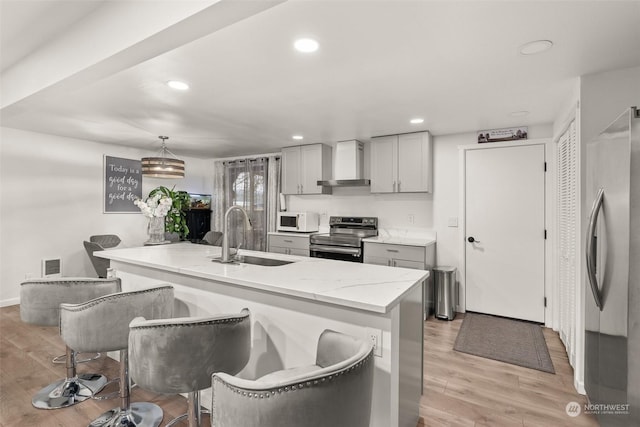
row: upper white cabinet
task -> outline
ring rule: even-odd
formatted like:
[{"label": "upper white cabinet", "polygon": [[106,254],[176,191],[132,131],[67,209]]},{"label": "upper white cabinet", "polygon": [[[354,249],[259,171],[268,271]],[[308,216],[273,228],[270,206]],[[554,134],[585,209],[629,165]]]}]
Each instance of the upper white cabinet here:
[{"label": "upper white cabinet", "polygon": [[317,186],[317,181],[326,180],[330,179],[331,173],[331,147],[324,144],[312,144],[306,145],[282,148],[282,194],[326,194],[331,192],[331,187]]},{"label": "upper white cabinet", "polygon": [[414,133],[377,137],[373,137],[371,141],[371,192],[376,193],[411,192],[431,192],[432,160],[432,145],[431,136],[428,131]]}]

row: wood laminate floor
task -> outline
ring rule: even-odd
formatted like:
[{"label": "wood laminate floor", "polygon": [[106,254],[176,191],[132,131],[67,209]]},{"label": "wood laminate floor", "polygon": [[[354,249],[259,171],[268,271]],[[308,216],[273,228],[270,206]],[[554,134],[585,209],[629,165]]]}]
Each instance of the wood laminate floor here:
[{"label": "wood laminate floor", "polygon": [[[425,346],[424,395],[421,400],[419,426],[519,426],[523,427],[544,426],[598,426],[594,418],[583,414],[573,419],[565,414],[565,405],[572,400],[583,405],[585,399],[574,391],[572,384],[572,371],[561,343],[556,333],[545,328],[545,336],[556,371],[555,375],[461,353],[453,351],[453,346],[462,318],[459,314],[456,320],[449,322],[430,319],[425,324]],[[31,396],[43,386],[65,375],[64,365],[52,365],[51,358],[64,352],[64,346],[55,327],[38,327],[20,322],[18,306],[0,308],[0,427],[36,426],[51,427],[84,427],[102,413],[118,405],[118,399],[102,401],[89,400],[69,408],[47,411],[35,409],[31,404]],[[165,396],[134,388],[132,392],[132,401],[146,401],[158,404],[165,413],[163,424],[186,411],[186,400],[180,396]],[[100,372],[111,378],[118,376],[118,363],[102,355],[99,360],[79,365],[79,372]],[[204,417],[204,425],[208,425],[208,418]]]},{"label": "wood laminate floor", "polygon": [[573,370],[570,365],[563,345],[557,333],[547,328],[543,329],[544,334],[556,374],[552,374],[454,351],[453,346],[464,316],[459,313],[454,321],[442,321],[431,318],[425,323],[424,340],[425,344],[424,357],[424,394],[421,400],[420,411],[421,420],[418,426],[465,426],[472,427],[489,426],[493,427],[510,426],[528,427],[599,426],[593,415],[581,414],[575,418],[567,416],[566,407],[569,402],[578,402],[582,408],[587,399],[576,392],[573,386]]}]

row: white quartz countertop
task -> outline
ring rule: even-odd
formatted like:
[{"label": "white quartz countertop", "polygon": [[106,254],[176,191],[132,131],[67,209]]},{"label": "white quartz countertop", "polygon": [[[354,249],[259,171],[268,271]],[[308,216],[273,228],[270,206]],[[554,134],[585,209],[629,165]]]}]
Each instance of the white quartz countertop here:
[{"label": "white quartz countertop", "polygon": [[362,240],[367,243],[390,244],[413,246],[427,247],[431,245],[436,243],[436,240],[431,238],[425,237],[417,237],[395,236],[377,236],[364,239]]},{"label": "white quartz countertop", "polygon": [[240,254],[251,255],[266,258],[289,260],[296,262],[280,266],[263,266],[247,264],[224,264],[212,262],[212,258],[219,257],[221,253],[220,247],[183,242],[165,245],[115,249],[96,252],[95,255],[116,261],[232,284],[249,288],[354,308],[379,313],[387,313],[400,302],[403,296],[421,283],[429,275],[428,271],[348,262],[270,253],[241,250]]}]

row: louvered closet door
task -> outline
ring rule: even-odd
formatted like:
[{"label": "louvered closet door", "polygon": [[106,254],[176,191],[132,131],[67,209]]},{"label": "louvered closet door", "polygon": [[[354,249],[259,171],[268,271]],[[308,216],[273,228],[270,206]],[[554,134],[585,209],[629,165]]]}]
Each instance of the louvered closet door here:
[{"label": "louvered closet door", "polygon": [[578,251],[577,244],[577,152],[576,127],[574,120],[561,137],[558,144],[558,218],[559,238],[558,242],[559,264],[559,297],[560,319],[559,330],[561,339],[565,345],[570,362],[573,367],[575,361],[576,321],[577,255]]}]

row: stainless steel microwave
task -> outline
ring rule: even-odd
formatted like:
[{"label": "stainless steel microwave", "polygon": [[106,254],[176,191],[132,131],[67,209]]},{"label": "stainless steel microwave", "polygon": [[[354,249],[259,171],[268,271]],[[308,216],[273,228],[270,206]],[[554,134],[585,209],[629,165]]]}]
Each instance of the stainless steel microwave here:
[{"label": "stainless steel microwave", "polygon": [[277,231],[296,232],[311,232],[318,231],[319,220],[317,213],[305,212],[279,212],[278,215]]}]

